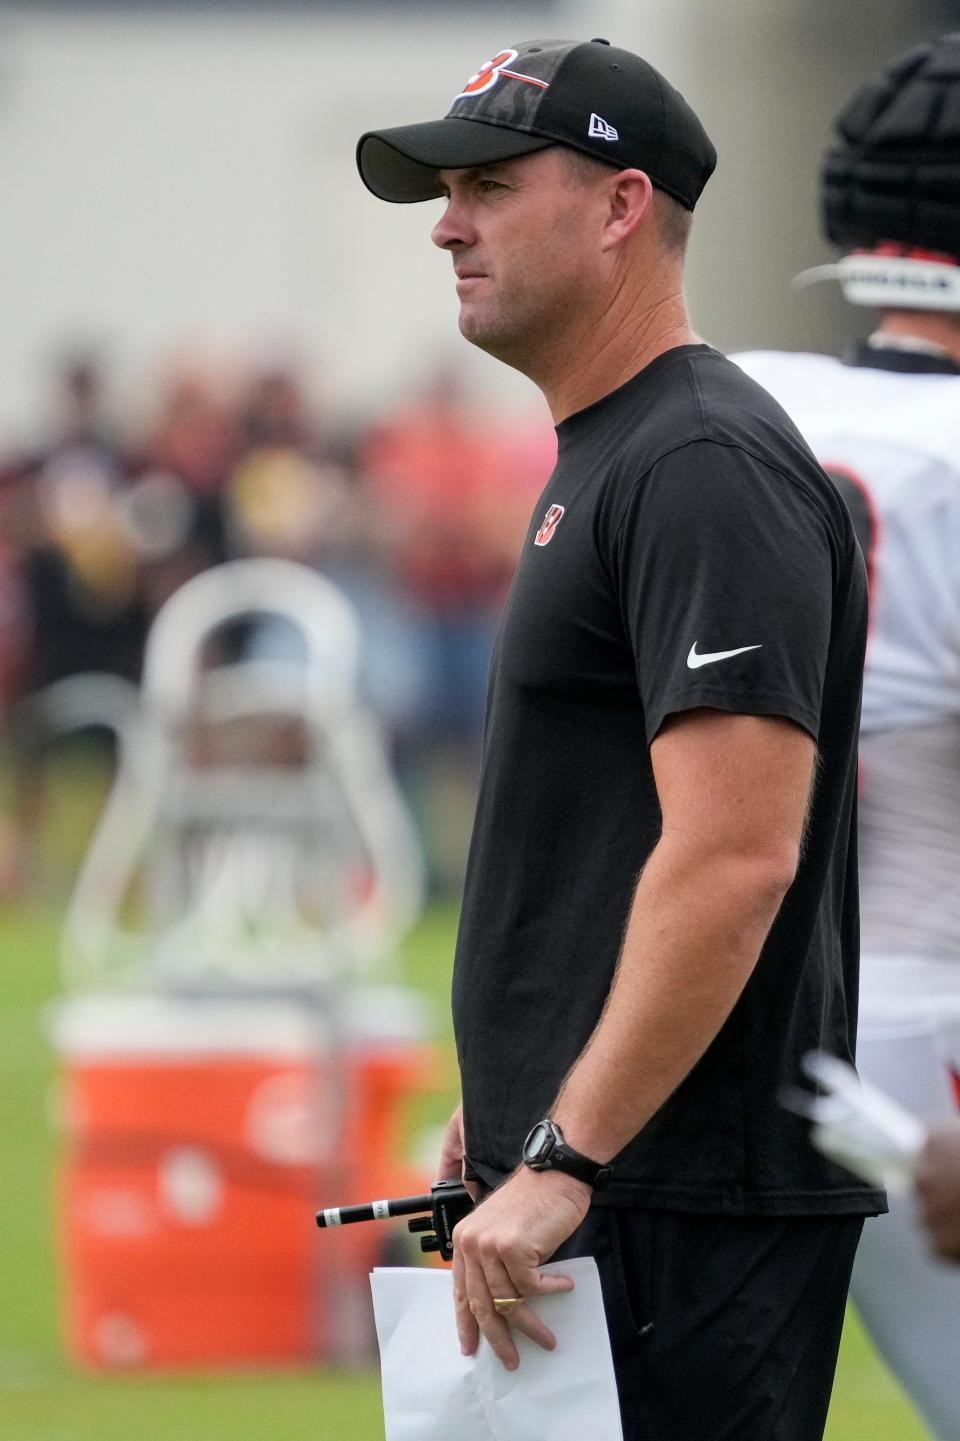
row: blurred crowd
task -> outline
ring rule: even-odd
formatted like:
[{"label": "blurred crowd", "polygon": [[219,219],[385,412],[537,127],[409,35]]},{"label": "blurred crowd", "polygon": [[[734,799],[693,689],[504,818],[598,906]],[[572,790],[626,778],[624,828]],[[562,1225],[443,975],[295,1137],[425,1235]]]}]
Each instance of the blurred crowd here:
[{"label": "blurred crowd", "polygon": [[[386,730],[397,766],[416,806],[425,773],[451,766],[459,784],[470,789],[476,764],[487,670],[499,612],[531,509],[554,463],[555,440],[548,422],[505,424],[468,397],[451,374],[439,369],[393,408],[347,425],[320,413],[304,377],[291,363],[229,374],[198,363],[180,364],[157,384],[147,419],[119,426],[106,406],[107,378],[95,357],[74,354],[56,372],[48,435],[28,453],[0,453],[0,725],[8,734],[26,698],[59,679],[82,672],[105,672],[137,680],[150,621],[173,591],[198,572],[229,559],[257,555],[284,556],[318,569],[340,586],[356,608],[363,640],[363,690]],[[296,639],[281,623],[259,625],[243,642],[258,653],[288,652]]]}]

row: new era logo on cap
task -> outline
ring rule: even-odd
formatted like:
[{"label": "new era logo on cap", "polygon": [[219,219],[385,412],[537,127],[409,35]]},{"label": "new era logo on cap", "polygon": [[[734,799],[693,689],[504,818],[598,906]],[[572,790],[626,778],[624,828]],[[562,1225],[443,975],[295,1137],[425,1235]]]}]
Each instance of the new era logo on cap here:
[{"label": "new era logo on cap", "polygon": [[617,141],[620,137],[617,129],[595,113],[591,113],[587,134],[589,138],[601,139],[611,142]]}]

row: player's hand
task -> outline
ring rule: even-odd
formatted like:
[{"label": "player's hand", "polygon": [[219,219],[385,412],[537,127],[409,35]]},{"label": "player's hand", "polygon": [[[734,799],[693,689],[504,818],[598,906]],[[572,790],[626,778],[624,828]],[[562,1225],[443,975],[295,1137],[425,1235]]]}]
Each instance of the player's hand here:
[{"label": "player's hand", "polygon": [[531,1306],[520,1304],[501,1314],[495,1307],[494,1299],[547,1295],[574,1289],[570,1277],[542,1274],[540,1268],[578,1227],[589,1207],[592,1191],[586,1184],[558,1171],[533,1172],[524,1166],[454,1228],[453,1286],[458,1334],[463,1355],[475,1354],[482,1334],[507,1370],[515,1370],[520,1361],[510,1328],[514,1326],[547,1350],[555,1348],[555,1338]]},{"label": "player's hand", "polygon": [[472,1199],[476,1198],[476,1184],[465,1179],[464,1172],[464,1160],[465,1152],[462,1103],[454,1112],[447,1126],[443,1139],[437,1179],[463,1182]]},{"label": "player's hand", "polygon": [[952,1123],[936,1127],[929,1134],[916,1168],[915,1185],[922,1218],[928,1233],[928,1238],[936,1254],[945,1260],[960,1262],[960,1124]]}]

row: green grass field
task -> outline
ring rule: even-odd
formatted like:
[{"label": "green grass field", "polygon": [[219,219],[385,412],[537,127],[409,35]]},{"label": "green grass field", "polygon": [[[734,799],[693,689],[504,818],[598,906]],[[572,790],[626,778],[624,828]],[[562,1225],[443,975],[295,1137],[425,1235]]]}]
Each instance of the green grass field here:
[{"label": "green grass field", "polygon": [[[0,1273],[4,1297],[0,1310],[0,1441],[342,1441],[375,1441],[383,1436],[377,1375],[271,1374],[149,1378],[126,1376],[103,1379],[76,1372],[63,1358],[58,1324],[56,1263],[52,1248],[51,1175],[56,1142],[47,1112],[54,1064],[40,1027],[39,1007],[58,991],[56,905],[51,901],[45,907],[25,906],[0,916]],[[870,1350],[854,1319],[848,1321],[827,1435],[828,1441],[923,1441],[924,1429]],[[436,909],[427,916],[407,945],[405,964],[409,980],[445,1001],[455,917],[451,910]],[[70,837],[52,863],[55,880],[65,876],[88,823],[75,817],[71,797],[60,801],[62,830]],[[420,1108],[417,1123],[441,1122],[448,1112],[448,1096]]]}]

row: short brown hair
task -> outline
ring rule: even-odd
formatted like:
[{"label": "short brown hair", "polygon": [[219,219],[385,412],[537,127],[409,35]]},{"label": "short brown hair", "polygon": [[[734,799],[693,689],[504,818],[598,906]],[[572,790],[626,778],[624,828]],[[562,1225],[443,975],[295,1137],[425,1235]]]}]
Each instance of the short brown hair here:
[{"label": "short brown hair", "polygon": [[[653,193],[653,211],[660,239],[668,252],[683,256],[687,248],[693,217],[691,212],[663,191],[655,187]],[[585,184],[622,168],[567,146],[562,148],[572,177],[581,183]]]},{"label": "short brown hair", "polygon": [[599,179],[601,175],[614,173],[622,167],[567,146],[560,146],[572,177],[582,183],[586,184],[595,179]]},{"label": "short brown hair", "polygon": [[655,188],[653,198],[653,209],[661,239],[665,248],[670,252],[683,256],[686,252],[693,220],[692,212],[663,191]]}]

